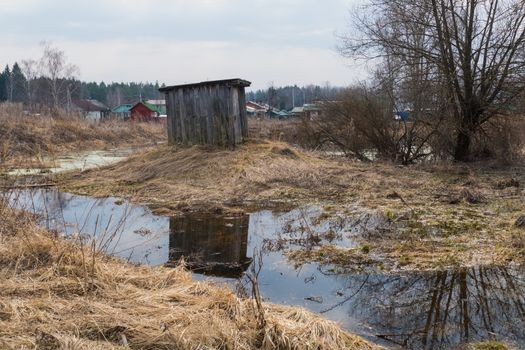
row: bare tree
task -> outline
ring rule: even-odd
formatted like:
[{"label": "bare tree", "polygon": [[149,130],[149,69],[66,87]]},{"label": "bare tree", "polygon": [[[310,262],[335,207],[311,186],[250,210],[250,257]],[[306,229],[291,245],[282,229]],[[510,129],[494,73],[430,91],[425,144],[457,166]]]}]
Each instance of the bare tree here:
[{"label": "bare tree", "polygon": [[32,59],[21,60],[21,69],[26,79],[24,88],[29,106],[32,107],[34,103],[34,84],[39,75],[38,62]]},{"label": "bare tree", "polygon": [[438,115],[434,118],[419,111],[409,120],[400,117],[395,119],[395,111],[403,109],[396,106],[388,87],[380,87],[371,88],[363,86],[348,89],[340,94],[336,101],[325,101],[321,103],[322,107],[322,114],[315,118],[303,118],[301,127],[311,141],[317,143],[310,146],[335,148],[349,156],[355,157],[363,161],[372,161],[376,159],[384,159],[407,165],[430,156],[430,141],[435,135],[441,119]]},{"label": "bare tree", "polygon": [[418,75],[417,66],[424,67],[426,79],[436,85],[433,100],[441,100],[440,105],[448,105],[455,137],[452,153],[455,160],[466,161],[470,159],[470,152],[473,135],[490,119],[507,111],[524,87],[525,59],[525,2],[521,0],[424,0],[409,2],[402,0],[373,0],[356,18],[358,36],[345,35],[342,39],[341,51],[344,56],[387,59],[395,64],[401,77],[413,77]]},{"label": "bare tree", "polygon": [[70,94],[69,87],[69,80],[75,79],[75,77],[80,73],[78,67],[68,62],[64,51],[52,46],[52,44],[48,42],[43,42],[43,55],[40,61],[40,65],[43,77],[44,77],[48,80],[53,106],[56,108],[60,106],[68,99]]}]

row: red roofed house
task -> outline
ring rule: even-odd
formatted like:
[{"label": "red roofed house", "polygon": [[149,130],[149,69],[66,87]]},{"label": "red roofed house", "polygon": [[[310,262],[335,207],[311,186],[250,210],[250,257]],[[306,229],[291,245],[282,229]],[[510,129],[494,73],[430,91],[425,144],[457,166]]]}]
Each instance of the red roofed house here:
[{"label": "red roofed house", "polygon": [[146,102],[137,102],[130,110],[130,114],[131,120],[136,121],[158,121],[160,113],[157,108],[153,105]]}]

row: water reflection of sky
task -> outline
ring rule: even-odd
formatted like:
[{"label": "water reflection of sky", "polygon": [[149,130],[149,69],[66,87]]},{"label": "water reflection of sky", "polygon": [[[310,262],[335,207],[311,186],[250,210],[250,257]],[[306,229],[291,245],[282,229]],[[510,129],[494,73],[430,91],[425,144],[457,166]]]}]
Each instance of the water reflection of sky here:
[{"label": "water reflection of sky", "polygon": [[[51,229],[71,235],[78,232],[99,237],[99,247],[106,247],[107,252],[136,263],[159,265],[167,262],[174,248],[191,255],[197,252],[202,253],[201,259],[223,263],[227,261],[233,263],[261,253],[263,258],[263,265],[259,278],[261,292],[264,298],[275,303],[302,306],[338,322],[347,329],[388,346],[418,349],[450,349],[464,342],[492,339],[511,341],[518,349],[525,349],[525,272],[523,268],[483,267],[428,273],[383,274],[372,272],[334,272],[331,268],[309,263],[297,269],[286,261],[280,249],[264,249],[268,239],[290,238],[303,244],[302,237],[313,232],[335,231],[335,244],[352,246],[352,231],[346,222],[333,223],[315,220],[322,212],[321,208],[311,207],[280,214],[264,211],[251,214],[246,218],[188,216],[181,221],[153,215],[148,209],[112,198],[97,199],[61,193],[53,190],[19,191],[12,195],[12,202],[18,206],[42,215],[42,223]],[[195,274],[195,278],[234,284],[236,279],[206,276]]]},{"label": "water reflection of sky", "polygon": [[69,236],[78,234],[85,235],[94,235],[98,238],[97,246],[108,253],[125,259],[135,263],[143,263],[157,265],[165,263],[168,259],[168,252],[166,248],[169,244],[169,218],[152,215],[149,209],[123,202],[114,198],[98,199],[72,195],[51,190],[36,190],[34,191],[17,191],[11,195],[11,202],[18,207],[42,215],[41,223],[49,229]]},{"label": "water reflection of sky", "polygon": [[11,176],[28,175],[37,175],[43,173],[59,173],[74,170],[79,170],[83,171],[89,169],[96,168],[113,164],[123,160],[140,149],[131,149],[119,149],[104,151],[93,151],[79,152],[78,154],[54,157],[44,157],[42,161],[45,164],[51,165],[50,167],[16,168],[7,173]]}]

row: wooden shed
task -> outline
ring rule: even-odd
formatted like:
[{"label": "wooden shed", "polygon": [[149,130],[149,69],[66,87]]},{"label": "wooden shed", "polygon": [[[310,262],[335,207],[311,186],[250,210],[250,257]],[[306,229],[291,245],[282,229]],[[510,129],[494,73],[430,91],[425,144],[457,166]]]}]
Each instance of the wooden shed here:
[{"label": "wooden shed", "polygon": [[168,138],[170,144],[202,144],[227,147],[233,147],[243,141],[248,135],[248,129],[245,102],[245,87],[252,85],[249,81],[238,79],[230,79],[164,87],[158,90],[166,94]]}]

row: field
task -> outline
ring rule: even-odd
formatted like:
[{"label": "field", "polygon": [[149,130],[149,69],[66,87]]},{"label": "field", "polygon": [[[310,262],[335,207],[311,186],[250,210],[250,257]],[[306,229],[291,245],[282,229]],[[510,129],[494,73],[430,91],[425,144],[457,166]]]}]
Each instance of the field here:
[{"label": "field", "polygon": [[153,145],[168,140],[164,125],[149,123],[129,123],[116,120],[112,120],[97,124],[85,120],[79,115],[67,113],[63,111],[54,112],[45,110],[38,113],[26,111],[21,104],[0,104],[0,160],[2,167],[24,165],[30,163],[35,166],[42,162],[44,157],[50,158],[66,154],[88,150],[106,150],[116,148]]},{"label": "field", "polygon": [[[259,208],[290,208],[308,204],[323,205],[328,216],[351,216],[367,214],[378,219],[379,224],[363,233],[359,242],[376,256],[375,263],[398,269],[435,269],[451,266],[468,266],[522,261],[525,251],[525,236],[522,230],[513,225],[523,212],[521,184],[525,181],[523,167],[501,168],[478,164],[465,166],[440,164],[402,167],[387,163],[366,164],[317,152],[307,152],[282,142],[253,140],[233,151],[213,150],[197,146],[188,148],[161,146],[104,169],[64,176],[55,180],[67,191],[98,196],[122,196],[148,205],[158,214],[176,214],[189,211],[212,211],[235,212]],[[318,251],[296,252],[290,255],[299,262],[321,256],[326,263],[353,261],[347,257],[362,258],[362,250],[343,250],[327,245],[321,255]]]},{"label": "field", "polygon": [[[2,170],[27,161],[82,150],[151,146],[119,163],[90,170],[23,178],[1,177],[2,187],[43,184],[58,186],[60,191],[99,197],[112,196],[147,205],[158,215],[178,216],[193,212],[224,214],[248,213],[263,209],[282,211],[313,205],[322,209],[319,220],[338,222],[342,219],[355,219],[356,247],[350,248],[324,243],[302,249],[290,244],[285,256],[296,268],[311,262],[345,271],[368,269],[394,275],[403,271],[423,271],[498,265],[520,265],[525,257],[525,231],[515,224],[523,213],[524,166],[518,163],[504,167],[495,163],[448,164],[435,162],[405,167],[386,162],[365,163],[343,157],[332,152],[308,151],[295,145],[300,137],[293,122],[260,120],[251,123],[251,139],[232,151],[201,146],[185,147],[164,144],[164,128],[159,125],[125,123],[114,121],[95,124],[74,118],[24,115],[18,119],[9,118],[19,107],[10,105],[3,113],[4,123],[0,127],[3,143]],[[165,349],[250,348],[317,349],[372,349],[377,347],[341,329],[339,325],[300,308],[275,305],[265,301],[235,294],[229,287],[209,282],[197,282],[182,268],[135,266],[93,249],[94,241],[61,238],[37,226],[33,216],[13,210],[3,200],[0,207],[0,348],[68,348],[77,349],[106,348]],[[472,345],[476,350],[501,344],[489,342]]]},{"label": "field", "polygon": [[[140,267],[110,257],[92,248],[95,243],[63,239],[37,226],[33,216],[13,210],[3,196],[0,200],[0,281],[0,348],[17,349],[53,349],[57,348],[78,349],[143,348],[156,349],[252,348],[315,349],[373,349],[371,344],[342,330],[338,325],[301,309],[274,305],[254,299],[239,297],[227,287],[205,282],[195,282],[184,268]],[[65,114],[27,115],[19,105],[3,105],[0,110],[2,150],[1,169],[29,164],[40,165],[42,159],[87,150],[150,146],[166,140],[164,126],[153,124],[132,124],[113,120],[98,124],[85,121],[78,116]],[[4,189],[12,185],[12,179],[4,176],[1,181]],[[42,180],[29,178],[30,183]]]}]

